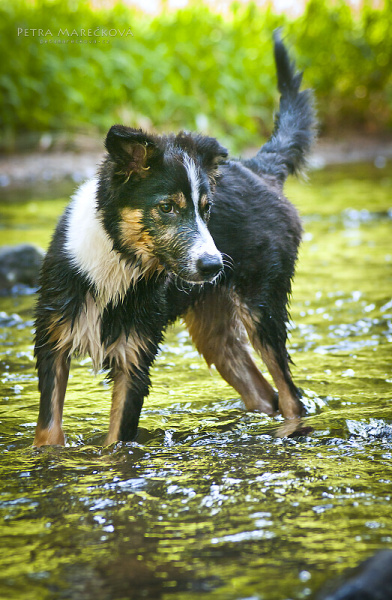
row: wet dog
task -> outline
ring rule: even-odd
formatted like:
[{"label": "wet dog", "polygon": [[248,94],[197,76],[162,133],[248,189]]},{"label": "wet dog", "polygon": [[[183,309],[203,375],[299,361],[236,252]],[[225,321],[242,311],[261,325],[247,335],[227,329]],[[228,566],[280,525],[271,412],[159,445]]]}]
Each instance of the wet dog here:
[{"label": "wet dog", "polygon": [[[291,377],[286,347],[288,314],[287,307],[301,235],[301,222],[295,209],[283,195],[284,180],[304,167],[313,137],[314,119],[311,91],[299,91],[302,75],[297,73],[278,34],[274,36],[280,107],[271,139],[250,160],[228,160],[228,153],[214,138],[185,133],[160,137],[117,124],[110,129],[105,142],[107,154],[97,177],[81,186],[60,220],[43,264],[37,308],[35,349],[41,398],[34,445],[63,444],[62,415],[71,357],[75,354],[91,356],[95,370],[106,369],[113,384],[110,424],[106,444],[134,439],[142,406],[150,385],[149,371],[168,325],[182,316],[198,350],[240,394],[247,408],[273,415],[278,409],[286,419],[298,417],[303,411],[300,394]],[[263,359],[275,383],[278,394],[258,370],[249,350],[248,339]]]}]

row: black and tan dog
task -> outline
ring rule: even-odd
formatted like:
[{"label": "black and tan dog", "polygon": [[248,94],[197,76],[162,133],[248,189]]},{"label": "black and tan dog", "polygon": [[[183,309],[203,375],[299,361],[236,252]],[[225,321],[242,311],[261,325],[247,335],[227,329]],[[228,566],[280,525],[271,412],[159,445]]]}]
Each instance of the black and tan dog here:
[{"label": "black and tan dog", "polygon": [[[135,438],[141,409],[150,387],[149,372],[168,324],[182,316],[199,351],[241,395],[247,408],[272,415],[279,409],[286,419],[298,417],[302,412],[299,390],[292,381],[286,347],[288,314],[287,306],[301,235],[301,225],[296,210],[283,195],[283,185],[287,176],[303,168],[313,137],[314,115],[310,90],[299,92],[301,75],[295,73],[282,41],[275,35],[275,53],[281,101],[272,137],[251,160],[227,160],[227,151],[213,138],[183,133],[167,136],[157,136],[119,125],[111,127],[106,139],[107,155],[97,177],[81,186],[59,222],[43,266],[36,318],[36,354],[41,400],[34,445],[63,444],[62,415],[71,357],[75,354],[90,354],[95,369],[107,369],[114,386],[107,444]],[[277,387],[278,395],[256,367],[249,350],[248,338],[264,361]]]}]

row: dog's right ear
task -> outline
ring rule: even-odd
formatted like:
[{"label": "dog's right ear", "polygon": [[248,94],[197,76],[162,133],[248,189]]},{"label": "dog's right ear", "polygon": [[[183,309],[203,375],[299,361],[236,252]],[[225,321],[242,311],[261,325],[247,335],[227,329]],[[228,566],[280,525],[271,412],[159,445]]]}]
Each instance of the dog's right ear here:
[{"label": "dog's right ear", "polygon": [[196,135],[193,139],[203,166],[209,171],[213,171],[228,158],[228,150],[219,143],[215,138],[202,135]]},{"label": "dog's right ear", "polygon": [[119,165],[116,174],[125,176],[126,181],[133,175],[141,177],[147,177],[150,169],[157,160],[162,157],[163,152],[159,147],[155,138],[139,129],[134,129],[120,125],[115,125],[110,128],[105,141],[105,146],[112,159]]}]

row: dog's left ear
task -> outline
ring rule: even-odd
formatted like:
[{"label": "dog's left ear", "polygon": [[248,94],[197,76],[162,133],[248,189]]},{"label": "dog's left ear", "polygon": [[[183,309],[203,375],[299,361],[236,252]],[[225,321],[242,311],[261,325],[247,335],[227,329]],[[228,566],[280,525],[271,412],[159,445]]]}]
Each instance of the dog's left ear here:
[{"label": "dog's left ear", "polygon": [[215,138],[204,136],[196,136],[194,140],[197,152],[200,158],[203,167],[210,171],[214,171],[218,165],[224,162],[228,156],[228,150],[219,143]]},{"label": "dog's left ear", "polygon": [[128,180],[133,174],[140,177],[145,177],[154,163],[158,161],[162,154],[155,138],[139,129],[134,129],[120,125],[115,125],[110,128],[105,141],[105,146],[112,159],[116,162],[119,168],[117,174],[124,175]]}]

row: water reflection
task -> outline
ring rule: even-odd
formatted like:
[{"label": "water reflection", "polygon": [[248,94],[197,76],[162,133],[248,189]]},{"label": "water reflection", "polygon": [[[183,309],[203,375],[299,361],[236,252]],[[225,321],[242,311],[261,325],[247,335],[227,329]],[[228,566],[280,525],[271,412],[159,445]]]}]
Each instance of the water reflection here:
[{"label": "water reflection", "polygon": [[[390,225],[391,179],[357,178],[342,179],[330,173],[315,176],[312,186],[294,183],[289,192],[305,215],[306,233],[293,294],[291,345],[296,382],[304,389],[308,415],[304,431],[297,438],[278,438],[282,420],[244,411],[241,402],[214,370],[210,372],[198,356],[181,324],[171,329],[153,370],[153,391],[145,406],[137,441],[102,449],[108,421],[110,391],[103,377],[93,378],[89,359],[75,362],[67,394],[65,424],[68,447],[31,449],[38,404],[37,384],[32,355],[32,295],[0,298],[0,385],[2,400],[0,418],[0,512],[2,517],[0,555],[0,596],[9,599],[61,598],[105,600],[129,598],[196,599],[203,593],[214,599],[280,600],[314,598],[324,582],[382,548],[392,547],[391,491],[392,487],[392,450],[391,353],[392,327]],[[34,242],[42,233],[47,240],[54,218],[47,203],[43,203],[40,221],[34,221],[24,204],[7,205],[9,238],[18,237],[18,227]]]}]

